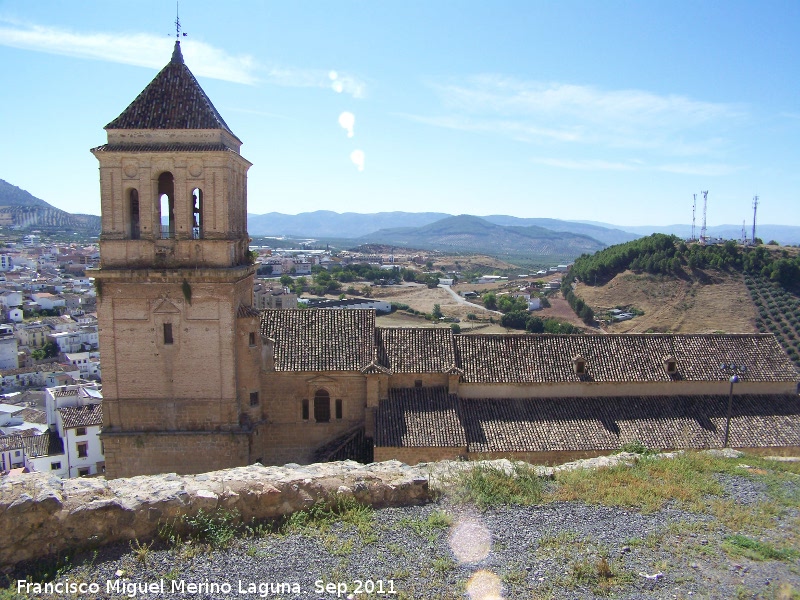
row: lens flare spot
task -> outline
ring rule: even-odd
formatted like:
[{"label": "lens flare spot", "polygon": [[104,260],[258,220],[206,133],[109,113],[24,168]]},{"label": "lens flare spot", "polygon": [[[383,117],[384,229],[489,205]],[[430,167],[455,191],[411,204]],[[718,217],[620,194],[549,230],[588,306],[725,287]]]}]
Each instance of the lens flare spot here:
[{"label": "lens flare spot", "polygon": [[496,575],[486,570],[479,570],[470,577],[466,587],[470,600],[503,600],[501,579]]},{"label": "lens flare spot", "polygon": [[347,131],[348,137],[352,138],[354,134],[354,129],[355,117],[353,113],[345,111],[341,113],[338,119],[339,125]]},{"label": "lens flare spot", "polygon": [[359,171],[364,171],[365,156],[364,152],[360,150],[354,150],[350,155],[350,160],[355,164]]},{"label": "lens flare spot", "polygon": [[476,563],[487,557],[491,548],[491,534],[479,519],[467,517],[460,520],[453,525],[449,537],[449,544],[456,558],[462,563]]},{"label": "lens flare spot", "polygon": [[331,85],[332,90],[337,93],[342,93],[344,89],[343,83],[337,80],[338,81],[333,81]]},{"label": "lens flare spot", "polygon": [[337,79],[338,78],[338,74],[335,70],[331,70],[328,75],[331,80],[333,81]]}]

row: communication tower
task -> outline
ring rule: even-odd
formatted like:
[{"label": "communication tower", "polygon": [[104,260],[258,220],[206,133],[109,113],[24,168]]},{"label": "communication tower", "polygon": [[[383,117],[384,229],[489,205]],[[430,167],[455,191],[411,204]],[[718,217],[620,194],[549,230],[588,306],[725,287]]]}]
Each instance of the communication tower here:
[{"label": "communication tower", "polygon": [[756,216],[759,197],[756,195],[753,200],[753,208],[754,212],[753,219],[752,234],[751,238],[753,244],[755,244],[756,234]]},{"label": "communication tower", "polygon": [[692,225],[691,236],[690,241],[694,241],[696,240],[695,233],[695,229],[696,201],[696,194],[693,194],[693,204],[692,221]]},{"label": "communication tower", "polygon": [[701,244],[705,244],[707,240],[706,238],[707,222],[707,197],[708,191],[700,191],[703,195],[703,199],[704,203],[703,208],[703,222],[701,230],[700,241]]},{"label": "communication tower", "polygon": [[741,233],[741,242],[742,246],[747,245],[747,241],[745,225],[745,221],[743,220],[742,228]]}]

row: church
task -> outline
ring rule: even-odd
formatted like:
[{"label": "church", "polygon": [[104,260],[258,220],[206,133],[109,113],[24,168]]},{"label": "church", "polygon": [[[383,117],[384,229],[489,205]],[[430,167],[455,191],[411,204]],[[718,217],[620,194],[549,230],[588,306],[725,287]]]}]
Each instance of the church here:
[{"label": "church", "polygon": [[542,463],[606,454],[634,441],[659,449],[733,447],[768,453],[800,452],[800,404],[797,393],[798,372],[772,335],[757,334],[483,335],[455,334],[449,329],[376,327],[374,310],[255,310],[253,300],[255,266],[250,263],[247,227],[247,172],[251,164],[240,153],[242,141],[231,131],[184,62],[179,40],[170,61],[118,117],[106,126],[107,143],[91,150],[99,162],[102,224],[100,268],[95,271],[103,367],[103,441],[108,478],[168,472],[196,473],[255,463],[278,464],[340,459],[423,461],[450,458],[512,457]]}]

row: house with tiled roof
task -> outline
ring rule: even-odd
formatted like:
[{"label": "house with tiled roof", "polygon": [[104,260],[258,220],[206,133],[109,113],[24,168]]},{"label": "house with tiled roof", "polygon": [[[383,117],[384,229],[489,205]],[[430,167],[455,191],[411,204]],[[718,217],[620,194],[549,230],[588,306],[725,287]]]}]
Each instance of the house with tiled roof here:
[{"label": "house with tiled roof", "polygon": [[105,469],[105,462],[102,444],[99,435],[103,420],[102,402],[57,407],[57,427],[63,438],[68,472],[66,477],[77,477],[103,473]]}]

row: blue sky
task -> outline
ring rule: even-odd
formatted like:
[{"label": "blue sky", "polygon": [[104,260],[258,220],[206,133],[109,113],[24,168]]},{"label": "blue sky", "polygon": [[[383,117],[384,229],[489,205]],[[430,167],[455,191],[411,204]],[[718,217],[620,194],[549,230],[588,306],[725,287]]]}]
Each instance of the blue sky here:
[{"label": "blue sky", "polygon": [[[800,2],[594,1],[377,1],[281,2],[181,0],[184,60],[234,132],[243,140],[242,154],[254,164],[249,173],[249,213],[295,213],[322,209],[340,212],[431,211],[604,221],[625,225],[691,223],[692,195],[708,189],[708,225],[752,223],[752,196],[760,195],[759,222],[800,225]],[[0,177],[67,211],[99,214],[98,166],[89,149],[105,142],[103,127],[122,111],[169,60],[175,36],[174,1],[106,1],[0,0],[0,57],[4,87],[0,98],[3,138]]]}]

